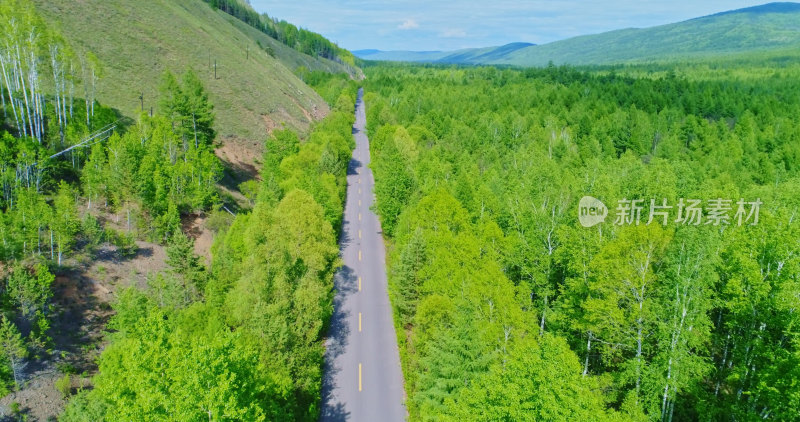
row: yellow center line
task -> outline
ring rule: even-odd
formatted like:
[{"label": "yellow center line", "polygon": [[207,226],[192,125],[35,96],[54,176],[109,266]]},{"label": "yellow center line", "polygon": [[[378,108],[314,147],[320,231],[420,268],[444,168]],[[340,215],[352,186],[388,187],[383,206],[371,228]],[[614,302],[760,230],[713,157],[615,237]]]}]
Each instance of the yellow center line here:
[{"label": "yellow center line", "polygon": [[359,275],[358,280],[358,291],[361,291],[361,278]]},{"label": "yellow center line", "polygon": [[361,261],[362,259],[362,254],[361,250],[359,250],[358,255],[358,260]]},{"label": "yellow center line", "polygon": [[361,200],[359,198],[358,203],[359,208],[362,204]]},{"label": "yellow center line", "polygon": [[362,215],[360,212],[358,215],[358,220],[361,221],[362,219]]},{"label": "yellow center line", "polygon": [[362,192],[360,187],[358,190],[358,194],[361,194]]},{"label": "yellow center line", "polygon": [[359,176],[358,181],[358,183],[361,184],[361,179]]},{"label": "yellow center line", "polygon": [[361,230],[358,230],[358,238],[360,239],[362,238],[362,234]]},{"label": "yellow center line", "polygon": [[359,392],[362,391],[362,365],[363,364],[359,363],[358,370],[359,374],[358,375],[358,388]]},{"label": "yellow center line", "polygon": [[362,314],[363,313],[359,312],[358,320],[359,332],[363,331],[362,330]]}]

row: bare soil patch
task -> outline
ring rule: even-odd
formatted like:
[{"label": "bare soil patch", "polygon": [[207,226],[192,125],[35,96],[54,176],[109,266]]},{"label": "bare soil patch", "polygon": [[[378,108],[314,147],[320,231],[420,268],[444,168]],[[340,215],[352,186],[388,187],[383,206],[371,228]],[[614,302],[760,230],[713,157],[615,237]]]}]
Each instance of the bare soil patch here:
[{"label": "bare soil patch", "polygon": [[210,265],[211,261],[211,249],[214,239],[214,233],[206,227],[205,223],[207,219],[206,215],[193,214],[184,218],[182,222],[182,231],[194,240],[194,252],[205,260],[206,265]]},{"label": "bare soil patch", "polygon": [[71,267],[58,274],[53,285],[54,292],[51,334],[53,338],[53,350],[48,356],[34,357],[28,361],[22,388],[0,399],[0,420],[13,420],[10,407],[15,401],[28,421],[42,421],[55,420],[66,404],[61,392],[55,388],[55,382],[71,371],[71,392],[75,393],[80,387],[90,387],[90,379],[97,371],[96,360],[106,345],[105,328],[113,312],[111,305],[120,289],[130,286],[146,287],[148,277],[166,269],[164,247],[150,242],[137,241],[138,251],[133,257],[124,257],[113,244],[103,244],[98,247],[92,260],[83,264],[72,258],[68,263]]}]

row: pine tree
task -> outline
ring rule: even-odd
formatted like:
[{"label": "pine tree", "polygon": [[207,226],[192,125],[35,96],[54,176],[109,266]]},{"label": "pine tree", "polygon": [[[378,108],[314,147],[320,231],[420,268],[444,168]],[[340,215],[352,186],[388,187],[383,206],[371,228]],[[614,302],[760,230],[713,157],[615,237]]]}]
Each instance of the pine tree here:
[{"label": "pine tree", "polygon": [[424,241],[421,230],[416,230],[411,237],[401,253],[399,262],[395,266],[392,280],[394,289],[394,304],[404,324],[409,323],[413,317],[416,311],[416,306],[419,299],[419,290],[422,283],[419,277],[419,272],[426,263],[426,250]]},{"label": "pine tree", "polygon": [[201,264],[200,259],[194,252],[194,242],[179,229],[172,236],[166,250],[167,254],[167,258],[166,263],[171,269],[174,275],[183,281],[183,287],[189,300],[194,300],[203,293],[207,277],[205,267]]},{"label": "pine tree", "polygon": [[4,357],[8,363],[12,373],[15,386],[20,389],[24,376],[24,372],[26,365],[25,359],[28,353],[20,333],[16,326],[3,315],[0,324],[0,344]]},{"label": "pine tree", "polygon": [[13,302],[18,308],[22,316],[28,320],[32,320],[37,311],[45,311],[48,300],[53,296],[51,286],[55,278],[45,265],[40,264],[35,267],[35,272],[31,273],[27,268],[20,264],[16,266],[7,281],[7,290],[9,295]]},{"label": "pine tree", "polygon": [[54,200],[53,220],[51,226],[54,232],[55,242],[57,246],[57,264],[61,265],[64,256],[70,253],[75,241],[75,235],[79,227],[79,222],[77,214],[74,191],[66,182],[60,181],[58,192]]},{"label": "pine tree", "polygon": [[187,130],[191,129],[195,146],[203,145],[210,146],[216,137],[216,133],[213,127],[215,118],[212,105],[208,98],[208,94],[196,73],[191,70],[187,70],[183,75],[182,80],[183,85],[181,91],[186,98],[186,108],[185,115],[182,117]]},{"label": "pine tree", "polygon": [[87,208],[91,209],[94,200],[95,202],[101,197],[106,197],[106,187],[107,173],[106,175],[107,162],[105,146],[99,143],[92,146],[91,152],[82,172],[82,184],[84,193],[87,198]]}]

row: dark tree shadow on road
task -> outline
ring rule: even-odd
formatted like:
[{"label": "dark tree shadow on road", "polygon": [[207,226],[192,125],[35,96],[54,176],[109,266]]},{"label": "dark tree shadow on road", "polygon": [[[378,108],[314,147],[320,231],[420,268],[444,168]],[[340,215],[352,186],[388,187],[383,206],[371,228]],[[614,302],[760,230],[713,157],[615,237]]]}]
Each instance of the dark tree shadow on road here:
[{"label": "dark tree shadow on road", "polygon": [[348,176],[353,175],[357,175],[358,171],[357,170],[361,168],[363,164],[362,163],[362,162],[356,159],[351,159],[349,162],[347,169],[347,174]]},{"label": "dark tree shadow on road", "polygon": [[[347,421],[349,414],[345,411],[343,403],[334,403],[333,392],[336,388],[337,375],[342,370],[334,365],[338,357],[345,352],[350,331],[347,321],[352,316],[342,308],[349,295],[357,290],[357,277],[353,269],[348,266],[343,266],[338,271],[334,280],[336,293],[334,301],[334,312],[331,318],[326,345],[324,373],[322,384],[322,409],[320,421]],[[343,245],[345,235],[343,230]]]},{"label": "dark tree shadow on road", "polygon": [[320,421],[331,422],[344,422],[349,420],[350,413],[345,410],[343,403],[337,403],[332,406],[324,406],[321,414]]}]

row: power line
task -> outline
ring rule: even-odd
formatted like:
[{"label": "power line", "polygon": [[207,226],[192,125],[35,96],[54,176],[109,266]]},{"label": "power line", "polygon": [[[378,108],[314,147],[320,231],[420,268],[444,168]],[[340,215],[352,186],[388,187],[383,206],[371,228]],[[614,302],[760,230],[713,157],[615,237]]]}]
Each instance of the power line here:
[{"label": "power line", "polygon": [[[116,127],[116,122],[114,122],[108,125],[107,125],[85,139],[78,143],[51,156],[47,159],[52,159],[59,156],[64,154],[74,149],[93,145],[107,139]],[[101,138],[90,145],[85,145],[88,143],[99,138]]]}]

